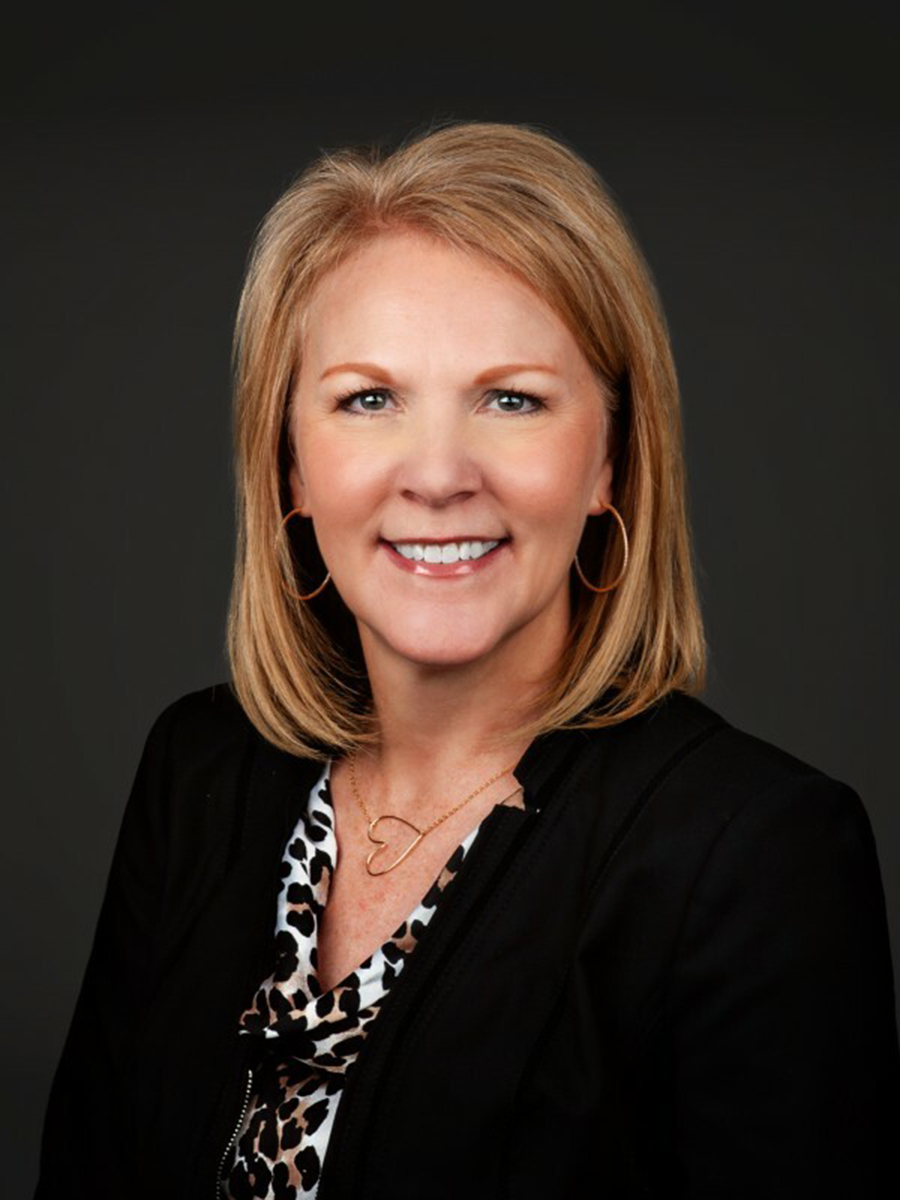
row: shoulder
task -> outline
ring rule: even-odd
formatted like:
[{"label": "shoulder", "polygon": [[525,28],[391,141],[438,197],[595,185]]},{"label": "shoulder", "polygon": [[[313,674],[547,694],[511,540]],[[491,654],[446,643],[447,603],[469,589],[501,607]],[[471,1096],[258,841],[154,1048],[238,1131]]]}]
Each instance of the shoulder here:
[{"label": "shoulder", "polygon": [[189,765],[193,767],[228,759],[242,758],[260,737],[238,701],[230,682],[222,680],[181,695],[166,704],[153,721],[147,740],[147,748],[164,757],[173,770]]},{"label": "shoulder", "polygon": [[[740,813],[742,826],[769,819],[793,825],[796,830],[839,828],[862,842],[871,843],[871,829],[864,803],[853,787],[784,747],[733,724],[720,712],[699,698],[673,691],[644,712],[621,723],[599,760],[607,771],[631,772],[642,779],[644,797],[662,820],[683,820],[704,828],[706,837],[715,838]],[[597,743],[601,743],[603,731],[598,731]]]},{"label": "shoulder", "polygon": [[727,773],[749,773],[760,782],[787,781],[798,776],[810,774],[825,775],[821,769],[781,746],[734,724],[719,711],[697,697],[674,690],[626,724],[634,723],[634,737],[647,744],[671,742],[677,751],[686,754],[695,753]]},{"label": "shoulder", "polygon": [[231,683],[227,680],[215,682],[177,697],[166,706],[161,715],[171,714],[179,726],[214,738],[240,727],[250,727],[250,723],[238,699]]},{"label": "shoulder", "polygon": [[862,798],[852,786],[778,744],[737,727],[696,697],[672,693],[662,702],[626,722],[611,743],[613,754],[597,755],[596,786],[589,789],[593,801],[599,791],[612,806],[615,830],[609,840],[621,862],[663,888],[667,904],[685,926],[685,942],[701,952],[715,941],[746,935],[747,958],[762,957],[769,938],[791,936],[793,946],[819,946],[839,928],[848,947],[868,937],[869,963],[882,970],[886,940],[885,905],[879,858],[869,814]]},{"label": "shoulder", "polygon": [[680,692],[670,692],[655,704],[623,725],[633,724],[633,731],[625,736],[636,744],[670,746],[676,758],[693,756],[724,782],[735,777],[743,778],[757,786],[787,785],[801,777],[812,776],[840,784],[819,767],[787,749],[731,722],[720,712],[699,698]]}]

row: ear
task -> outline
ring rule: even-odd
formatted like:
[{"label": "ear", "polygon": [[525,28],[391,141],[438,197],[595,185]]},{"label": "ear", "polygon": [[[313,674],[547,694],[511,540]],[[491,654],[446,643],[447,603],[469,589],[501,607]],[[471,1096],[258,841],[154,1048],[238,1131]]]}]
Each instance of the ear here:
[{"label": "ear", "polygon": [[604,512],[607,506],[611,503],[613,475],[613,466],[612,459],[608,456],[604,461],[597,476],[591,495],[591,504],[588,510],[588,515],[598,515]]},{"label": "ear", "polygon": [[305,509],[306,491],[297,462],[294,459],[289,470],[289,483],[292,502],[292,507],[301,509],[301,515],[305,516],[310,515]]}]

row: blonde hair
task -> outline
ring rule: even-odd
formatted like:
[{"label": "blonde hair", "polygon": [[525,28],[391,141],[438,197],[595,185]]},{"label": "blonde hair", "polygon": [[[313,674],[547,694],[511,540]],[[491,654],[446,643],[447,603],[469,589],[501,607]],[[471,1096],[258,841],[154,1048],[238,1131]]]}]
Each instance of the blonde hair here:
[{"label": "blonde hair", "polygon": [[[614,468],[612,499],[628,530],[630,556],[624,578],[614,590],[596,595],[572,575],[571,626],[558,668],[510,739],[532,738],[553,728],[599,728],[634,716],[676,688],[694,694],[705,686],[707,651],[694,573],[686,501],[679,391],[667,327],[651,273],[622,214],[596,171],[560,139],[531,124],[436,122],[386,155],[373,146],[325,152],[297,178],[267,213],[254,240],[238,309],[233,354],[237,546],[226,636],[233,691],[252,723],[266,739],[293,754],[320,759],[378,743],[379,731],[355,620],[333,585],[306,603],[287,596],[282,583],[303,594],[313,591],[327,574],[310,528],[296,516],[278,537],[282,517],[293,507],[287,478],[292,452],[288,435],[289,406],[310,298],[320,279],[383,231],[416,230],[483,257],[528,283],[568,326],[597,376],[606,399]],[[608,514],[586,523],[578,560],[595,587],[613,581],[621,570],[623,545],[618,523]]]}]

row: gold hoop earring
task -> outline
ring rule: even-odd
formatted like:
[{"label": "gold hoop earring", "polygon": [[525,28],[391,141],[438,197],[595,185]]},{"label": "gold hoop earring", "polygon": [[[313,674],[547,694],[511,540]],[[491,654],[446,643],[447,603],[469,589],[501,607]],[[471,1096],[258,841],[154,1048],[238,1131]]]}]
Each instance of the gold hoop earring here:
[{"label": "gold hoop earring", "polygon": [[627,569],[629,557],[629,543],[625,525],[621,516],[612,504],[605,504],[604,508],[612,512],[616,519],[621,530],[624,543],[623,565],[620,574],[614,582],[603,587],[597,587],[591,584],[584,576],[576,552],[575,559],[576,570],[583,584],[595,593],[603,593],[613,589],[618,586],[624,576]]},{"label": "gold hoop earring", "polygon": [[[287,594],[300,601],[308,601],[320,594],[331,578],[330,571],[329,571],[323,583],[315,590],[307,595],[301,595],[289,588],[282,577],[281,584],[283,589]],[[299,507],[290,511],[282,520],[275,538],[275,550],[277,559],[279,539],[284,530],[288,520],[294,515],[302,511]]]}]

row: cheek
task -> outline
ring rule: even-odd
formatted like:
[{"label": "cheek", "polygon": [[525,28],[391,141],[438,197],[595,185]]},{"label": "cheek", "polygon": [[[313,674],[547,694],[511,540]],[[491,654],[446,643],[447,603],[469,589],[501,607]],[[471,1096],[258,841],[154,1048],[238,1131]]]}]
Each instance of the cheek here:
[{"label": "cheek", "polygon": [[323,438],[307,443],[306,464],[307,496],[318,535],[323,546],[356,542],[357,535],[371,533],[373,538],[378,509],[384,498],[383,472],[375,455],[361,455],[356,447],[343,448],[333,439]]},{"label": "cheek", "polygon": [[582,503],[582,481],[586,468],[583,453],[573,449],[571,442],[567,441],[564,447],[549,446],[539,455],[534,455],[531,461],[518,464],[515,472],[508,476],[508,494],[515,497],[514,508],[531,527],[558,531],[579,526],[583,520]]}]

